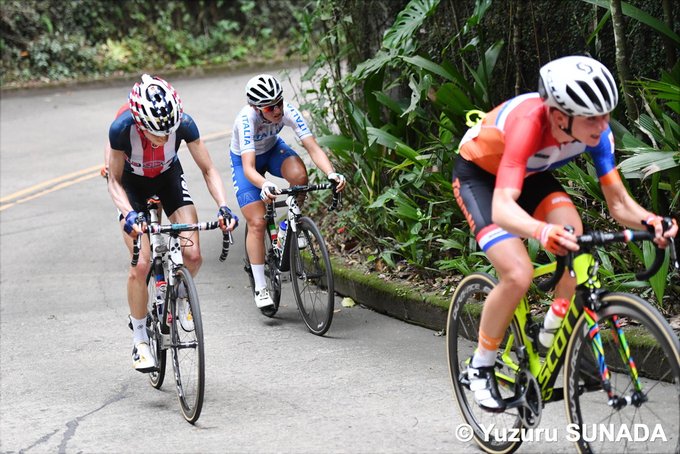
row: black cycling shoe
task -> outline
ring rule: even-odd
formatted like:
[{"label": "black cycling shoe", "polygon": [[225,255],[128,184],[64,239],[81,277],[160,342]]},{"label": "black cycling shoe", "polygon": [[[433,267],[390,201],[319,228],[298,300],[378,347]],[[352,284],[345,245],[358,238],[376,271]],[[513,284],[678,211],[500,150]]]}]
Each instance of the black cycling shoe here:
[{"label": "black cycling shoe", "polygon": [[495,368],[492,366],[480,367],[476,368],[468,366],[466,373],[469,384],[469,389],[473,392],[476,403],[485,411],[497,413],[503,412],[506,408],[506,404],[500,394],[495,375]]}]

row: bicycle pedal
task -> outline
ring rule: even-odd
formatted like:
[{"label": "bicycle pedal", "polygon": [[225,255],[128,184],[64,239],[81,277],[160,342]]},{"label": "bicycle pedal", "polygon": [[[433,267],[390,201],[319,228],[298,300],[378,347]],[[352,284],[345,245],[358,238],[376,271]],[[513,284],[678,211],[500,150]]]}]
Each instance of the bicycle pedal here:
[{"label": "bicycle pedal", "polygon": [[464,371],[459,374],[459,378],[458,379],[460,384],[465,387],[469,390],[470,385],[470,381],[468,377],[467,378],[467,373]]}]

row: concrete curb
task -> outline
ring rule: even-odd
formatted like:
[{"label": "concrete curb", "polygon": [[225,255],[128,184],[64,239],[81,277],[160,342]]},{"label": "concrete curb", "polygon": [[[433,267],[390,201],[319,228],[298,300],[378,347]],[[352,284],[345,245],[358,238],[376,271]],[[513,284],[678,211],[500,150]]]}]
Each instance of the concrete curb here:
[{"label": "concrete curb", "polygon": [[423,294],[406,285],[387,282],[372,274],[367,274],[345,266],[336,259],[332,259],[335,289],[338,294],[352,298],[355,302],[387,315],[434,330],[445,330],[449,303],[448,299]]},{"label": "concrete curb", "polygon": [[[335,258],[331,258],[336,292],[340,295],[350,297],[357,303],[383,314],[414,324],[438,331],[445,330],[450,299],[423,294],[406,285],[386,281],[373,274],[367,274],[345,266],[341,261]],[[665,371],[659,369],[658,357],[664,354],[660,349],[656,349],[656,355],[648,355],[648,344],[651,339],[648,335],[639,335],[626,337],[633,357],[640,359],[635,363],[642,376],[655,379],[659,379]],[[609,351],[604,353],[618,358],[618,351]],[[545,356],[546,349],[539,345],[540,356]],[[542,316],[535,316],[536,323],[543,324]],[[476,322],[468,328],[476,332],[477,326]]]}]

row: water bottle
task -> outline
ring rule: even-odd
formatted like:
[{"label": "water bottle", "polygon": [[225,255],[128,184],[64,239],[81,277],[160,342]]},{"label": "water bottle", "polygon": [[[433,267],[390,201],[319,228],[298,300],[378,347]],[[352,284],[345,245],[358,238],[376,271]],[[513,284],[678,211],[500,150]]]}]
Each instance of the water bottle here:
[{"label": "water bottle", "polygon": [[286,233],[287,229],[287,221],[285,220],[280,222],[278,233],[278,244],[279,248],[283,249],[285,242]]},{"label": "water bottle", "polygon": [[544,347],[548,348],[552,345],[554,338],[554,332],[559,328],[569,306],[569,300],[562,298],[556,298],[553,302],[545,318],[543,327],[539,334],[539,341]]},{"label": "water bottle", "polygon": [[268,224],[268,228],[272,244],[276,245],[277,237],[277,231],[275,222],[271,222],[273,223]]},{"label": "water bottle", "polygon": [[[167,287],[166,281],[162,280],[156,282],[156,292],[155,296],[157,312],[159,318],[162,318],[163,312],[163,304],[164,304]],[[163,276],[160,277],[163,278]]]},{"label": "water bottle", "polygon": [[155,277],[155,303],[159,318],[162,317],[163,311],[163,304],[164,304],[167,287],[163,271],[162,262],[160,258],[155,256],[153,264],[153,270]]}]

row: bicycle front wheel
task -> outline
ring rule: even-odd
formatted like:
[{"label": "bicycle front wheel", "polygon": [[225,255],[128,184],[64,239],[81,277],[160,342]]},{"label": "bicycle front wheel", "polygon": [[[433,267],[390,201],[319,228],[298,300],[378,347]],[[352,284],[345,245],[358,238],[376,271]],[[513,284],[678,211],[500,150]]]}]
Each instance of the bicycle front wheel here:
[{"label": "bicycle front wheel", "polygon": [[310,332],[317,335],[324,335],[330,327],[332,321],[334,305],[334,285],[332,267],[326,245],[318,228],[310,218],[302,217],[297,224],[297,233],[290,231],[290,264],[293,289],[299,311]]},{"label": "bicycle front wheel", "polygon": [[[510,453],[518,449],[521,443],[521,438],[516,441],[511,437],[496,435],[511,433],[510,429],[519,429],[522,425],[518,409],[508,410],[502,413],[490,413],[480,408],[474,401],[474,393],[470,391],[465,372],[477,346],[479,329],[483,304],[491,291],[497,284],[496,278],[484,273],[472,273],[464,278],[457,287],[452,298],[447,319],[447,356],[451,381],[454,392],[454,398],[463,417],[473,430],[473,437],[483,450],[490,453]],[[516,356],[517,348],[522,335],[514,318],[500,346],[496,372],[499,390],[503,398],[514,397],[517,379],[516,368],[519,362]]]},{"label": "bicycle front wheel", "polygon": [[150,383],[155,389],[160,389],[164,380],[167,355],[167,350],[162,349],[162,340],[161,325],[158,314],[158,309],[155,304],[156,292],[156,279],[151,269],[147,277],[148,289],[148,304],[149,311],[147,315],[147,330],[150,343],[150,348],[155,357],[155,363],[158,369],[148,374]]},{"label": "bicycle front wheel", "polygon": [[171,348],[177,391],[182,413],[185,419],[192,424],[196,422],[200,415],[203,403],[205,382],[204,341],[201,315],[197,291],[192,276],[183,265],[176,272],[173,296],[169,303],[169,318],[171,342]]},{"label": "bicycle front wheel", "polygon": [[[633,295],[618,293],[612,293],[602,297],[603,306],[595,315],[601,343],[592,338],[596,329],[589,330],[585,313],[577,322],[567,348],[564,373],[565,383],[565,402],[569,423],[569,435],[580,452],[594,453],[625,452],[680,452],[680,344],[677,336],[659,313],[647,302]],[[615,398],[610,399],[604,390],[600,367],[606,367],[610,373],[609,383]],[[604,364],[598,366],[595,349],[603,353]]]}]

